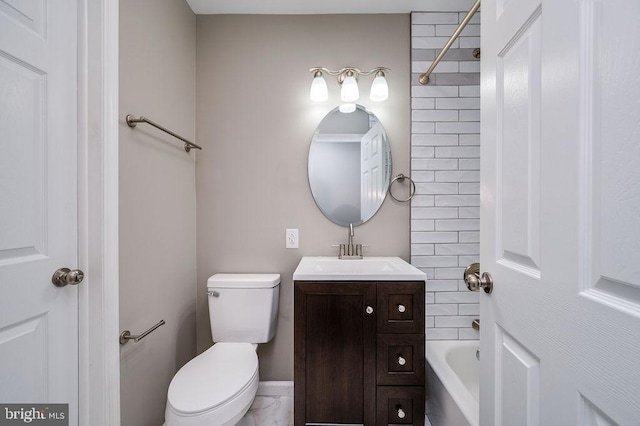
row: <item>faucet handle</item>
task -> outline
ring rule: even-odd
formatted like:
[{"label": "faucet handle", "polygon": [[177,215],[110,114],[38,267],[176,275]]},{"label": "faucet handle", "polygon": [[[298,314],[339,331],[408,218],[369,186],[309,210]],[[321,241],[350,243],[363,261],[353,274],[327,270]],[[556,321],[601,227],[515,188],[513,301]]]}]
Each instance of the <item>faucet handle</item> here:
[{"label": "faucet handle", "polygon": [[344,244],[332,244],[331,247],[338,247],[339,249],[339,258],[341,258],[346,255],[346,245]]},{"label": "faucet handle", "polygon": [[355,248],[356,255],[363,256],[363,248],[367,248],[371,246],[372,245],[366,244],[357,244],[356,243]]}]

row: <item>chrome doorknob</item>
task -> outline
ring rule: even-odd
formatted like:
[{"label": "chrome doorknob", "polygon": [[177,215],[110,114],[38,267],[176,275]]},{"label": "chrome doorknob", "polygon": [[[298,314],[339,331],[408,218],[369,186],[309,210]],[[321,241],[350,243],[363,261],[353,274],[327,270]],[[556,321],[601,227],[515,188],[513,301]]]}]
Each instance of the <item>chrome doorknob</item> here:
[{"label": "chrome doorknob", "polygon": [[480,275],[480,263],[473,263],[467,267],[464,272],[464,280],[467,286],[470,291],[479,291],[480,287],[484,289],[485,293],[490,294],[493,288],[493,280],[491,276],[488,272],[485,272]]},{"label": "chrome doorknob", "polygon": [[76,285],[82,282],[84,278],[84,272],[78,269],[72,270],[68,268],[60,268],[53,273],[52,279],[52,283],[58,287],[63,287],[69,284],[72,285]]}]

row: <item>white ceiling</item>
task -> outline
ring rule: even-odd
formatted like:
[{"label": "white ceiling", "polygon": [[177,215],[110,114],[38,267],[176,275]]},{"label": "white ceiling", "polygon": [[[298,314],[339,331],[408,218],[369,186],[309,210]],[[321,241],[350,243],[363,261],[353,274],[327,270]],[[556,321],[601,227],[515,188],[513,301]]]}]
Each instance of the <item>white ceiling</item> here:
[{"label": "white ceiling", "polygon": [[315,1],[307,0],[186,0],[195,14],[343,14],[362,13],[366,14],[389,13],[402,13],[432,11],[456,11],[470,9],[474,1],[470,0],[319,0]]}]

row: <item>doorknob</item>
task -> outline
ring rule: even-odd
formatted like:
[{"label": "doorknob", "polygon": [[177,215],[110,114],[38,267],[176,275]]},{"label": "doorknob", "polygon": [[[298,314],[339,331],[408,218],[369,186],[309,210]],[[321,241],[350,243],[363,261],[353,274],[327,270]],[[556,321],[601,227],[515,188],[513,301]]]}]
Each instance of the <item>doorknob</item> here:
[{"label": "doorknob", "polygon": [[82,282],[84,278],[84,272],[78,269],[71,270],[68,268],[60,268],[53,273],[52,279],[52,283],[58,287],[63,287],[69,284],[76,285]]},{"label": "doorknob", "polygon": [[488,272],[485,272],[480,275],[480,263],[473,263],[467,267],[464,272],[464,280],[467,286],[470,291],[479,291],[480,287],[484,289],[485,293],[490,294],[493,288],[493,280],[491,276]]}]

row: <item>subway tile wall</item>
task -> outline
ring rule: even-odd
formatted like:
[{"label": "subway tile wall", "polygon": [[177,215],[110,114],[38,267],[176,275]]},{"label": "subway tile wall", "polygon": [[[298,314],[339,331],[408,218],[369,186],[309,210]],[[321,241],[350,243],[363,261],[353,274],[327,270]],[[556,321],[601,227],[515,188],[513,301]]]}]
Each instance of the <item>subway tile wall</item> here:
[{"label": "subway tile wall", "polygon": [[427,274],[426,314],[427,340],[478,339],[478,332],[472,329],[471,323],[479,314],[479,294],[467,290],[462,278],[464,267],[479,260],[479,204],[480,60],[473,57],[473,50],[480,47],[480,13],[476,14],[430,77],[430,84],[422,86],[417,77],[427,69],[466,14],[465,10],[458,12],[412,12],[412,155],[411,175],[416,184],[416,193],[412,201],[411,216],[411,263]]}]

